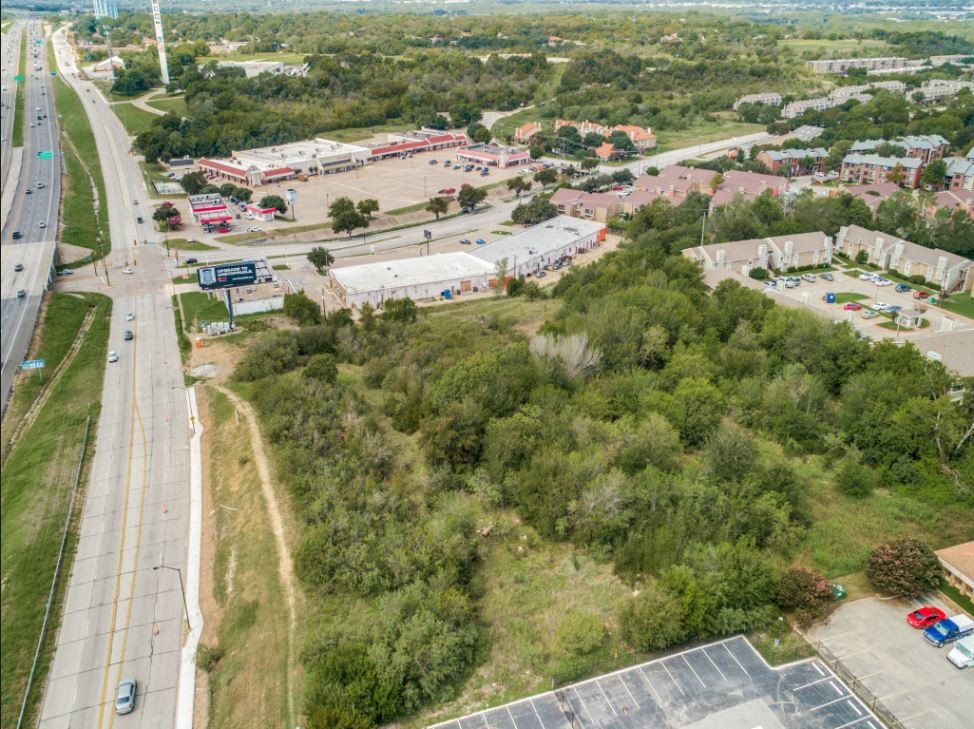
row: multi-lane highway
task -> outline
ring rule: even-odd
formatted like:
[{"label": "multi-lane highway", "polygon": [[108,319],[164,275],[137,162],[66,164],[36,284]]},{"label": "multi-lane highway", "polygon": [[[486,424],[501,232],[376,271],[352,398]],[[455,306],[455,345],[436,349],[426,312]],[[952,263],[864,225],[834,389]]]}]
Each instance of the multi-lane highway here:
[{"label": "multi-lane highway", "polygon": [[[148,244],[146,227],[135,221],[147,200],[137,162],[127,155],[129,141],[109,106],[89,83],[73,78],[77,67],[61,32],[54,35],[55,50],[61,75],[83,98],[96,140],[107,192],[112,251],[107,260],[112,286],[98,285],[114,300],[109,347],[117,352],[119,361],[107,364],[95,448],[81,521],[78,545],[67,588],[62,622],[43,700],[41,727],[173,727],[176,712],[180,659],[185,623],[179,576],[190,582],[186,569],[189,502],[189,423],[181,364],[167,284],[166,260],[158,245]],[[119,680],[133,678],[139,683],[134,713],[116,716],[114,702]],[[133,340],[124,339],[126,329],[134,332]]]},{"label": "multi-lane highway", "polygon": [[[2,358],[0,377],[0,395],[5,409],[14,375],[30,343],[41,301],[53,265],[60,193],[60,158],[49,71],[46,62],[46,48],[40,21],[32,20],[23,24],[28,50],[24,84],[24,148],[19,168],[10,169],[4,186],[10,207],[3,220],[2,237],[3,274],[0,283],[0,354]],[[4,60],[12,56],[15,69],[19,62],[19,39],[15,50],[3,49]]]},{"label": "multi-lane highway", "polygon": [[2,87],[0,94],[0,179],[5,187],[10,164],[16,92],[16,82],[14,78],[18,73],[20,49],[25,24],[18,20],[13,23],[8,32],[2,34],[0,41],[0,80]]}]

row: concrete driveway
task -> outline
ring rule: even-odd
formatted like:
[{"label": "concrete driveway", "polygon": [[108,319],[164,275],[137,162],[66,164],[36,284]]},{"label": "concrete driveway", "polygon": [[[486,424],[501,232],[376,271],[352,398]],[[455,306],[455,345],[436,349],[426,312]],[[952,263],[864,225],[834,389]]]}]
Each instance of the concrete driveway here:
[{"label": "concrete driveway", "polygon": [[949,608],[935,600],[927,602],[866,598],[842,605],[837,609],[826,624],[812,629],[807,636],[813,645],[822,644],[908,729],[969,729],[974,723],[974,671],[957,669],[945,658],[951,647],[936,648],[925,642],[920,631],[909,626],[905,621],[906,614],[922,604],[936,605],[950,614]]}]

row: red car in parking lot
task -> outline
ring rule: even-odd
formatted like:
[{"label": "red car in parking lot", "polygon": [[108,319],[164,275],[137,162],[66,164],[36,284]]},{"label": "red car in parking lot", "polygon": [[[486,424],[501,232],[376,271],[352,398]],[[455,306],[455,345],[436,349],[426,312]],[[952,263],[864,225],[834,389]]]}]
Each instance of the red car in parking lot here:
[{"label": "red car in parking lot", "polygon": [[847,311],[858,311],[862,309],[862,307],[860,304],[853,302],[849,302],[843,306],[843,309]]},{"label": "red car in parking lot", "polygon": [[924,629],[946,618],[945,612],[936,607],[926,606],[918,609],[908,614],[906,619],[909,625],[918,629]]},{"label": "red car in parking lot", "polygon": [[455,193],[456,192],[455,188],[443,188],[438,191],[438,194],[445,195],[451,195]]},{"label": "red car in parking lot", "polygon": [[929,293],[924,291],[917,290],[913,294],[913,298],[920,300],[925,299],[929,297]]}]

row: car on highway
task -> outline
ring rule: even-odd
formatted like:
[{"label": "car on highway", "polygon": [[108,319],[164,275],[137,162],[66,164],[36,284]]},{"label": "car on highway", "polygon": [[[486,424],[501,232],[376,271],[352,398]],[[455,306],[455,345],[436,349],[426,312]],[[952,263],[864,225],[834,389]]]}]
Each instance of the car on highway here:
[{"label": "car on highway", "polygon": [[486,243],[487,242],[483,239],[479,238],[474,242],[478,245],[485,245]]},{"label": "car on highway", "polygon": [[137,687],[137,683],[135,679],[126,679],[120,682],[116,695],[115,705],[116,713],[120,715],[131,713],[134,709]]},{"label": "car on highway", "polygon": [[137,216],[136,220],[137,222],[137,224],[142,224],[144,221],[142,216]]},{"label": "car on highway", "polygon": [[118,355],[116,351],[113,350],[109,352],[108,357],[108,362],[110,363],[114,363],[118,361]]},{"label": "car on highway", "polygon": [[132,275],[134,272],[132,268],[128,267],[124,268],[120,271],[124,274],[128,275]]},{"label": "car on highway", "polygon": [[848,311],[858,311],[862,309],[862,306],[859,304],[854,302],[850,302],[843,305],[843,310]]},{"label": "car on highway", "polygon": [[23,289],[21,289],[17,291],[17,298],[25,298],[26,296],[26,291]]},{"label": "car on highway", "polygon": [[22,263],[17,263],[14,267],[15,272],[20,272],[24,270],[24,267]]},{"label": "car on highway", "polygon": [[32,194],[32,190],[31,188],[27,188],[24,193],[28,195]]},{"label": "car on highway", "polygon": [[126,321],[130,321],[134,320],[134,315],[131,311],[126,314]]},{"label": "car on highway", "polygon": [[39,189],[43,189],[45,188],[45,184],[42,182],[37,182],[36,187]]},{"label": "car on highway", "polygon": [[42,221],[38,223],[39,228],[43,229],[47,227],[47,225],[45,221]]},{"label": "car on highway", "polygon": [[185,259],[184,263],[187,265],[191,265],[196,264],[198,263],[198,259],[194,257],[189,257]]},{"label": "car on highway", "polygon": [[124,341],[130,341],[134,339],[134,335],[132,331],[130,330],[125,330],[123,337]]},{"label": "car on highway", "polygon": [[906,620],[909,625],[918,629],[924,629],[946,618],[946,613],[942,610],[933,606],[924,606],[913,611],[906,616]]}]

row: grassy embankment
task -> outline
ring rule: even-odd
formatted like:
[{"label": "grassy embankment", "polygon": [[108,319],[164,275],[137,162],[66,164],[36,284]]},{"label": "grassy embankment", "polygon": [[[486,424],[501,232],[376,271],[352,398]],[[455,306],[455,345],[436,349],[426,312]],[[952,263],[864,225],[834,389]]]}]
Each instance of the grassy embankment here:
[{"label": "grassy embankment", "polygon": [[864,39],[848,38],[835,40],[791,38],[777,41],[778,48],[791,50],[798,54],[809,54],[809,58],[841,58],[855,56],[862,56],[883,55],[888,46],[885,41],[874,39]]},{"label": "grassy embankment", "polygon": [[[93,259],[102,258],[110,249],[110,239],[107,204],[108,200],[96,143],[82,101],[71,87],[59,76],[52,79],[55,103],[58,115],[62,140],[61,148],[66,174],[62,181],[61,221],[60,242],[67,243],[91,249]],[[48,44],[49,67],[56,68],[52,46]],[[82,265],[91,259],[85,259],[72,265]]]},{"label": "grassy embankment", "polygon": [[206,495],[209,505],[204,507],[212,533],[216,535],[211,555],[212,573],[203,577],[204,605],[209,604],[206,627],[199,653],[199,666],[207,674],[209,689],[209,729],[244,726],[292,726],[296,723],[289,713],[288,693],[292,685],[288,675],[288,611],[278,571],[277,551],[274,537],[268,526],[268,514],[252,449],[247,421],[235,413],[235,405],[224,395],[204,385],[200,402],[207,451],[210,455]]},{"label": "grassy embankment", "polygon": [[179,294],[182,305],[182,311],[185,318],[184,324],[187,331],[197,331],[201,321],[229,321],[226,307],[222,299],[218,297],[212,297],[206,292],[188,292]]},{"label": "grassy embankment", "polygon": [[164,97],[155,97],[145,102],[150,106],[165,112],[172,112],[182,117],[188,115],[188,108],[184,96],[180,96]]},{"label": "grassy embankment", "polygon": [[160,116],[140,108],[129,102],[113,103],[111,108],[122,123],[128,134],[134,137],[140,133],[149,129],[153,121]]},{"label": "grassy embankment", "polygon": [[[25,108],[24,81],[16,82],[15,111],[11,142],[12,147],[22,147],[24,143],[23,138],[24,120],[26,116]],[[26,78],[27,33],[22,34],[18,67],[18,75]]]},{"label": "grassy embankment", "polygon": [[[3,659],[0,670],[0,726],[15,726],[42,622],[56,562],[85,431],[86,418],[91,415],[86,461],[92,455],[105,366],[111,304],[111,300],[98,294],[77,295],[57,293],[51,296],[41,326],[36,356],[47,360],[49,375],[69,350],[92,304],[96,307],[93,320],[78,349],[34,419],[5,458],[0,496],[0,544],[2,548],[2,609]],[[82,478],[56,600],[45,638],[45,648],[33,686],[26,725],[32,726],[54,647],[53,640],[58,628],[66,578],[70,570],[85,479],[84,472]],[[21,382],[4,424],[5,438],[39,393],[41,383],[32,376],[30,382]]]}]

